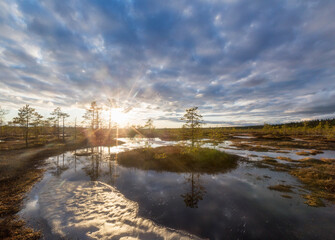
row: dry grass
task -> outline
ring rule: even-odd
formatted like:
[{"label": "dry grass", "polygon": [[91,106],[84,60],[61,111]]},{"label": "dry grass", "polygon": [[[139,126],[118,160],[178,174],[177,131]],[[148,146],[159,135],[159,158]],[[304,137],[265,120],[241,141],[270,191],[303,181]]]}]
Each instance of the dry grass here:
[{"label": "dry grass", "polygon": [[296,155],[304,156],[308,156],[312,153],[304,151],[299,151],[301,152],[296,152]]},{"label": "dry grass", "polygon": [[329,164],[323,163],[325,164],[313,164],[312,166],[305,168],[300,168],[292,170],[291,174],[295,176],[302,182],[313,192],[313,198],[323,198],[335,203],[335,164]]},{"label": "dry grass", "polygon": [[296,162],[296,160],[292,160],[292,159],[288,157],[279,156],[275,158],[277,158],[277,159],[289,162]]}]

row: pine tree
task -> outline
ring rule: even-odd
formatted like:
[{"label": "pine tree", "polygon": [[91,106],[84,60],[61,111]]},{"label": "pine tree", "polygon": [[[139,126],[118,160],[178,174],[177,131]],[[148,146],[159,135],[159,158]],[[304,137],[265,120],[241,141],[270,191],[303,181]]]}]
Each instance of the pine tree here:
[{"label": "pine tree", "polygon": [[183,129],[184,128],[190,129],[190,136],[192,144],[192,147],[194,147],[194,144],[200,136],[200,130],[202,122],[202,114],[201,116],[198,112],[198,107],[194,107],[192,108],[186,109],[186,113],[184,115],[181,119],[187,122],[183,125]]},{"label": "pine tree", "polygon": [[28,142],[29,126],[31,123],[32,119],[36,116],[35,113],[36,113],[34,108],[32,108],[27,104],[18,110],[18,117],[15,117],[14,119],[14,123],[16,123],[23,127],[25,133],[25,137],[26,147],[28,147]]}]

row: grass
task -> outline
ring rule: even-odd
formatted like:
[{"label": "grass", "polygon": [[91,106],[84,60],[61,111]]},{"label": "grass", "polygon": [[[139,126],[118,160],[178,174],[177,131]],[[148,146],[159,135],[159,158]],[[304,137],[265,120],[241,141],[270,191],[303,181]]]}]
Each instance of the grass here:
[{"label": "grass", "polygon": [[279,156],[275,158],[277,158],[277,159],[289,162],[295,162],[297,161],[290,159],[292,158],[287,157]]},{"label": "grass", "polygon": [[279,184],[277,185],[269,186],[268,189],[282,192],[292,192],[292,186],[288,185]]},{"label": "grass", "polygon": [[304,156],[308,156],[312,153],[304,151],[299,151],[301,152],[296,152],[296,155]]},{"label": "grass", "polygon": [[193,149],[188,147],[176,146],[166,146],[164,147],[145,149],[136,149],[128,152],[120,153],[118,160],[120,165],[127,167],[131,167],[146,170],[177,172],[187,172],[210,173],[226,172],[237,167],[238,156],[225,153],[214,149],[202,148],[197,148]]},{"label": "grass", "polygon": [[325,153],[323,151],[319,150],[311,150],[309,151],[311,155],[315,155]]},{"label": "grass", "polygon": [[[313,198],[323,198],[335,203],[335,164],[329,164],[323,163],[325,164],[314,164],[310,167],[302,168],[295,169],[290,172],[293,176],[296,176],[302,183],[306,184],[307,188],[313,192]],[[312,202],[311,198],[310,196],[307,202]]]},{"label": "grass", "polygon": [[325,205],[321,199],[316,195],[312,194],[304,194],[306,195],[302,195],[304,199],[306,199],[305,203],[310,206],[315,207],[325,207]]}]

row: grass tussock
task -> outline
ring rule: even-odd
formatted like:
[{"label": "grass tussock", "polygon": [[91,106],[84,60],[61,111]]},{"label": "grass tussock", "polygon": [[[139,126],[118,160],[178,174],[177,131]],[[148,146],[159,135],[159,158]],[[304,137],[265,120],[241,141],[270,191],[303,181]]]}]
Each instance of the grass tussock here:
[{"label": "grass tussock", "polygon": [[301,196],[305,199],[306,199],[305,204],[306,204],[313,207],[325,207],[325,205],[323,201],[316,195],[312,194],[306,194]]},{"label": "grass tussock", "polygon": [[303,156],[308,156],[312,153],[305,151],[299,151],[301,152],[296,152],[296,155]]},{"label": "grass tussock", "polygon": [[292,160],[292,159],[288,157],[279,156],[275,158],[277,158],[277,159],[289,162],[295,162],[295,160]]},{"label": "grass tussock", "polygon": [[292,170],[291,174],[295,176],[308,187],[308,189],[312,190],[314,197],[323,198],[335,203],[335,165],[331,164],[313,164],[315,165],[305,168],[300,168]]},{"label": "grass tussock", "polygon": [[325,153],[323,151],[319,150],[311,150],[309,151],[311,155],[315,155]]},{"label": "grass tussock", "polygon": [[233,169],[237,167],[238,156],[225,153],[214,149],[202,148],[191,148],[179,146],[167,146],[165,147],[142,149],[137,149],[119,154],[118,160],[120,165],[127,167],[132,167],[147,170],[178,172],[189,172],[210,173],[225,172]]}]

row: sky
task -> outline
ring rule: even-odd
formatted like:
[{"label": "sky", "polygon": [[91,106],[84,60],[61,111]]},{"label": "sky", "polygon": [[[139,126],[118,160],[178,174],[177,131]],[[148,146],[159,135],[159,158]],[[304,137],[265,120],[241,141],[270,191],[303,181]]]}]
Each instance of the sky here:
[{"label": "sky", "polygon": [[310,119],[335,117],[335,0],[191,0],[117,0],[69,0],[65,1],[53,0],[1,0],[0,5],[0,106],[9,110],[7,120],[17,115],[17,109],[26,104],[33,106],[46,117],[54,108],[60,107],[71,115],[70,122],[76,117],[80,119],[89,103],[94,100],[103,105],[107,104],[107,99],[116,99],[125,113],[125,124],[142,124],[149,118],[153,118],[155,127],[179,127],[182,123],[180,119],[186,109],[197,105],[207,126],[234,126],[289,122]]}]

